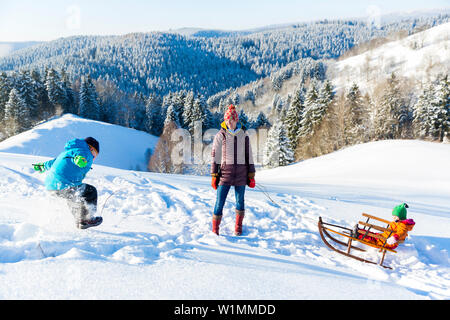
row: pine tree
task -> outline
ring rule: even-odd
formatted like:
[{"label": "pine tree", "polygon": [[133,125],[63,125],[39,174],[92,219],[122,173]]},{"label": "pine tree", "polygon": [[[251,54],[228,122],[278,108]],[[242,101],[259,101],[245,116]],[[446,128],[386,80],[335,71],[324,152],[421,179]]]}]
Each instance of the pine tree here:
[{"label": "pine tree", "polygon": [[[400,120],[404,112],[405,105],[401,96],[399,81],[393,72],[388,80],[387,80],[385,89],[380,102],[377,108],[374,121],[375,123],[375,134],[378,139],[393,139],[398,137],[404,123],[401,126]],[[402,121],[410,120],[409,119],[402,119]]]},{"label": "pine tree", "polygon": [[78,107],[76,103],[75,93],[72,88],[72,84],[70,80],[69,75],[64,68],[61,71],[61,81],[62,87],[66,94],[66,99],[63,112],[66,113],[78,114]]},{"label": "pine tree", "polygon": [[194,95],[193,91],[190,91],[186,96],[184,105],[182,119],[183,117],[183,122],[182,124],[183,128],[189,128],[191,125],[192,121],[192,117],[194,105]]},{"label": "pine tree", "polygon": [[358,86],[356,83],[353,83],[345,97],[344,124],[344,138],[347,145],[363,141],[364,129],[364,119],[365,111],[363,98]]},{"label": "pine tree", "polygon": [[270,122],[262,111],[260,111],[253,125],[254,130],[255,129],[264,128],[270,128],[271,126]]},{"label": "pine tree", "polygon": [[183,121],[184,121],[183,117],[185,101],[186,97],[186,92],[182,90],[173,94],[171,101],[171,105],[173,105],[176,110],[177,116],[178,114],[178,119],[177,121],[178,125],[183,126]]},{"label": "pine tree", "polygon": [[363,101],[361,93],[357,84],[353,82],[353,84],[350,88],[346,96],[347,106],[351,119],[351,123],[354,124],[358,125],[362,123],[363,112]]},{"label": "pine tree", "polygon": [[436,81],[437,83],[435,91],[435,98],[431,104],[431,115],[430,132],[433,137],[438,139],[439,141],[443,141],[444,136],[446,132],[449,132],[450,128],[450,89],[449,84],[448,75],[442,76]]},{"label": "pine tree", "polygon": [[191,135],[193,136],[194,134],[194,130],[196,125],[199,125],[196,123],[200,123],[200,124],[203,129],[203,124],[205,120],[204,106],[203,106],[201,102],[197,97],[194,101],[192,109],[192,113],[190,119],[190,121],[188,125],[188,129]]},{"label": "pine tree", "polygon": [[86,118],[95,120],[99,120],[100,116],[100,109],[96,92],[95,87],[89,75],[86,77],[82,77],[80,91],[80,106],[79,108],[80,112],[80,116]]},{"label": "pine tree", "polygon": [[[142,98],[140,94],[135,94],[131,99],[131,108],[130,113],[131,115],[130,128],[133,128],[137,130],[144,130],[146,125],[147,120],[146,113],[146,108],[144,99]],[[103,114],[104,108],[103,110],[103,106],[100,102],[99,104],[100,110],[100,114]]]},{"label": "pine tree", "polygon": [[168,126],[170,123],[174,123],[178,129],[180,127],[179,120],[179,115],[176,108],[172,105],[170,105],[167,109],[166,117],[164,121],[164,127]]},{"label": "pine tree", "polygon": [[36,70],[31,71],[31,78],[33,79],[37,98],[38,104],[36,119],[38,121],[47,118],[54,114],[54,109],[52,105],[49,100],[48,93],[45,85],[45,81],[41,79],[41,74]]},{"label": "pine tree", "polygon": [[49,100],[52,105],[54,109],[60,108],[62,112],[67,104],[67,99],[66,92],[64,89],[63,84],[58,73],[55,69],[52,68],[47,71],[45,84]]},{"label": "pine tree", "polygon": [[330,81],[326,80],[324,84],[319,91],[318,96],[318,100],[316,106],[313,110],[312,115],[312,119],[313,127],[316,128],[319,126],[322,120],[327,112],[330,105],[334,97],[333,89]]},{"label": "pine tree", "polygon": [[163,128],[162,105],[161,107],[162,102],[159,96],[151,94],[148,99],[146,105],[146,115],[147,119],[146,124],[146,130],[151,134],[158,136],[162,135]]},{"label": "pine tree", "polygon": [[3,120],[4,116],[4,112],[5,106],[9,99],[9,95],[11,90],[11,84],[9,79],[5,72],[1,72],[3,73],[0,73],[0,121]]},{"label": "pine tree", "polygon": [[297,146],[299,132],[300,130],[300,124],[303,117],[304,108],[304,104],[303,87],[300,87],[295,93],[286,115],[286,121],[285,121],[287,128],[287,133],[288,137],[291,142],[291,146],[292,150],[295,150]]},{"label": "pine tree", "polygon": [[243,130],[248,130],[250,127],[250,123],[248,118],[243,109],[241,109],[238,116],[240,124],[241,124]]},{"label": "pine tree", "polygon": [[271,168],[279,166],[285,166],[294,161],[294,153],[291,147],[291,142],[290,142],[285,129],[285,124],[281,121],[277,121],[271,128],[268,133],[264,161],[265,166]]},{"label": "pine tree", "polygon": [[203,125],[203,130],[205,131],[211,128],[212,128],[216,127],[214,126],[215,120],[211,111],[210,110],[206,100],[205,100],[203,96],[201,97],[202,101],[201,103],[204,105],[204,115],[205,119]]},{"label": "pine tree", "polygon": [[5,132],[7,136],[12,136],[29,129],[31,126],[31,121],[29,109],[24,99],[21,97],[19,92],[15,88],[10,91],[9,99],[5,106],[4,124]]},{"label": "pine tree", "polygon": [[23,70],[16,76],[16,80],[15,87],[19,94],[21,98],[22,98],[29,109],[29,113],[31,118],[37,118],[38,108],[37,93],[36,93],[34,80],[31,77],[28,71]]},{"label": "pine tree", "polygon": [[432,83],[430,83],[424,87],[422,94],[419,97],[417,102],[414,106],[414,118],[413,123],[416,128],[418,135],[424,138],[429,136],[431,131],[432,102],[434,98],[434,94],[435,94]]},{"label": "pine tree", "polygon": [[304,108],[303,117],[301,120],[300,125],[299,136],[306,136],[312,134],[314,129],[315,124],[318,119],[316,118],[317,114],[316,110],[320,109],[319,95],[317,89],[315,81],[312,81],[308,90],[306,94],[305,100],[305,104]]}]

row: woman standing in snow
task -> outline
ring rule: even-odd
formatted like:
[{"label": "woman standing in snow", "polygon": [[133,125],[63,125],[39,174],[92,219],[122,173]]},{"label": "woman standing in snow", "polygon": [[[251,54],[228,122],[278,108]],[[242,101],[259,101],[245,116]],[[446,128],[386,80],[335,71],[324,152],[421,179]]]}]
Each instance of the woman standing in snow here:
[{"label": "woman standing in snow", "polygon": [[222,217],[222,211],[230,188],[234,185],[236,202],[236,212],[235,235],[242,235],[242,225],[245,213],[244,200],[245,188],[247,184],[251,188],[255,188],[255,170],[249,137],[238,121],[238,114],[234,106],[230,105],[224,116],[224,122],[222,122],[220,131],[216,135],[213,142],[212,151],[212,162],[211,166],[212,186],[217,192],[217,197],[212,220],[212,231],[219,236],[219,227]]}]

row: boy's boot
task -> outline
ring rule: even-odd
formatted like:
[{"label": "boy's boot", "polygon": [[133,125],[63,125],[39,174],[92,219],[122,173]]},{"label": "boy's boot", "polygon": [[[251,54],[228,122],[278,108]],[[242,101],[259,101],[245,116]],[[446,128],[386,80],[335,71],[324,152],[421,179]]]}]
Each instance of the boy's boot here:
[{"label": "boy's boot", "polygon": [[[88,228],[97,226],[101,224],[103,220],[102,217],[92,217],[88,208],[90,206],[86,204],[87,203],[82,202],[77,205],[73,207],[73,211],[72,212],[75,218],[76,226],[77,228],[82,229],[86,229]],[[91,206],[94,209],[91,211],[95,212],[96,206]]]},{"label": "boy's boot", "polygon": [[245,213],[245,210],[236,210],[236,216],[235,231],[235,235],[238,236],[242,235],[242,225]]},{"label": "boy's boot", "polygon": [[79,221],[77,227],[80,229],[86,229],[88,228],[97,226],[101,224],[103,219],[99,216],[88,219]]},{"label": "boy's boot", "polygon": [[212,232],[213,232],[217,235],[219,235],[219,227],[221,222],[222,216],[223,215],[214,215],[213,213],[212,222]]}]

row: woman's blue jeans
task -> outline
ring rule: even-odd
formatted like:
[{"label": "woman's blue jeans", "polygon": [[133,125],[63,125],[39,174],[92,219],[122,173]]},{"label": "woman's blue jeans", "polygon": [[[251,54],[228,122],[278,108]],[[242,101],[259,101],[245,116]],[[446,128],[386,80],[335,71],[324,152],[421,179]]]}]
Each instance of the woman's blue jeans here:
[{"label": "woman's blue jeans", "polygon": [[[217,188],[217,197],[215,206],[214,211],[214,215],[222,215],[222,211],[225,204],[226,199],[231,186],[223,185],[219,185]],[[240,210],[241,211],[245,209],[244,203],[245,185],[241,186],[234,186],[235,191],[236,205],[236,210]]]}]

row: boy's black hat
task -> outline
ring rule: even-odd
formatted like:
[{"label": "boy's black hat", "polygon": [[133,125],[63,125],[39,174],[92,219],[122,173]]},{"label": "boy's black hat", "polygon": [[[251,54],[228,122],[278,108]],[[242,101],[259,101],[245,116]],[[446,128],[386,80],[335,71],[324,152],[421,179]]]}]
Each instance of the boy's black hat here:
[{"label": "boy's black hat", "polygon": [[99,143],[95,138],[91,137],[88,137],[84,139],[87,143],[89,145],[95,149],[98,153],[100,152]]}]

